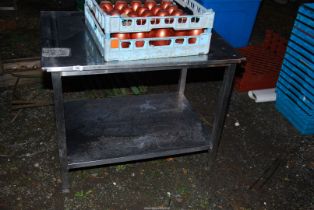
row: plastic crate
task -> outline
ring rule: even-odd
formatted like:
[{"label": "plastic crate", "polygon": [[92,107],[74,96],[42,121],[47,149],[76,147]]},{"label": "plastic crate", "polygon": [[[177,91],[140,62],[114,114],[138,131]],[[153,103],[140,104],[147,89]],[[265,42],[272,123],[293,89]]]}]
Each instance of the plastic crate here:
[{"label": "plastic crate", "polygon": [[293,48],[288,47],[286,51],[286,53],[292,56],[296,59],[303,63],[305,66],[309,67],[314,66],[314,61],[309,60],[306,56],[299,51]]},{"label": "plastic crate", "polygon": [[288,97],[286,97],[284,93],[283,93],[279,90],[276,91],[277,93],[276,108],[282,115],[286,117],[293,126],[298,129],[298,130],[301,134],[308,135],[314,134],[314,121],[312,117],[306,116],[300,116],[299,113],[295,112],[295,107],[291,102]]},{"label": "plastic crate", "polygon": [[276,89],[277,98],[276,103],[276,107],[280,112],[284,111],[284,116],[286,116],[292,124],[297,125],[296,127],[301,131],[312,129],[312,133],[313,135],[314,123],[314,118],[311,116],[305,114],[293,104],[292,100],[287,96],[279,89]]},{"label": "plastic crate", "polygon": [[294,72],[295,73],[296,73],[302,77],[304,81],[308,82],[309,84],[313,84],[312,82],[314,78],[312,78],[310,74],[309,74],[305,71],[298,67],[298,66],[287,59],[286,58],[283,62],[283,66],[284,65]]},{"label": "plastic crate", "polygon": [[314,21],[312,21],[305,17],[300,15],[297,16],[297,21],[295,23],[295,27],[299,28],[304,32],[308,34],[312,34],[314,33],[314,29],[312,29],[310,24],[314,25]]},{"label": "plastic crate", "polygon": [[[176,3],[184,7],[188,8],[193,15],[189,15],[177,17],[170,16],[160,17],[140,17],[132,18],[117,16],[110,16],[102,11],[95,0],[86,0],[85,5],[85,13],[86,23],[88,28],[97,44],[100,51],[106,61],[121,60],[134,60],[156,58],[160,58],[206,54],[209,52],[211,37],[211,33],[215,14],[212,10],[208,10],[203,7],[194,0],[175,0]],[[203,34],[196,36],[169,37],[165,38],[151,38],[137,39],[121,40],[109,37],[113,33],[122,33],[147,32],[157,28],[172,28],[176,30],[205,29]],[[156,46],[150,45],[150,41],[156,41],[158,40],[169,40],[171,44],[162,46]],[[144,42],[143,47],[136,47],[135,43],[138,41]],[[152,24],[152,19],[159,19],[158,24]],[[129,47],[125,48],[121,47],[123,43],[128,43]],[[139,24],[138,20],[142,20],[145,19],[145,24]],[[195,43],[189,43],[189,39],[194,39]],[[177,43],[178,39],[183,40],[183,42]],[[113,43],[115,43],[116,47],[112,47]],[[186,18],[186,22],[181,20]],[[166,20],[172,19],[167,22]]]},{"label": "plastic crate", "polygon": [[206,7],[214,10],[216,14],[215,18],[214,29],[221,35],[234,47],[238,48],[247,46],[249,41],[261,0],[197,0]]},{"label": "plastic crate", "polygon": [[314,23],[314,4],[306,4],[300,7],[291,35],[286,52],[277,85],[277,90],[276,88],[277,95],[276,108],[303,134],[314,134],[314,35],[313,25]]},{"label": "plastic crate", "polygon": [[310,115],[303,110],[296,102],[296,101],[284,92],[281,87],[276,87],[276,102],[281,100],[283,97],[285,100],[286,106],[289,107],[289,108],[293,114],[299,117],[299,119],[305,119],[310,122],[314,122],[314,119],[312,115]]},{"label": "plastic crate", "polygon": [[[292,109],[291,106],[287,105],[288,104],[289,104],[289,98],[283,99],[284,96],[282,95],[278,101],[276,101],[276,106],[277,110],[282,111],[284,111],[285,116],[295,125],[295,124],[297,125],[296,127],[300,130],[309,130],[310,128],[313,135],[314,124],[314,121],[309,117],[301,117],[297,114],[299,113],[293,112],[296,111]],[[279,95],[281,94],[276,94]],[[309,134],[311,133],[306,133]],[[303,131],[302,133],[304,133]]]},{"label": "plastic crate", "polygon": [[296,57],[293,56],[288,53],[286,53],[284,60],[286,60],[291,63],[299,69],[300,69],[306,73],[312,78],[314,78],[314,73],[313,66],[308,65],[301,60],[296,58]]},{"label": "plastic crate", "polygon": [[288,44],[289,47],[296,50],[299,53],[305,58],[309,60],[309,61],[313,61],[314,59],[314,55],[311,53],[314,52],[314,45],[313,45],[306,43],[308,42],[302,41],[302,39],[294,35],[291,35],[290,40],[290,42]]},{"label": "plastic crate", "polygon": [[253,46],[249,46],[244,48],[240,48],[240,53],[246,57],[247,61],[244,65],[244,70],[243,74],[237,77],[235,83],[235,87],[237,91],[241,92],[260,89],[275,88],[284,55],[287,43],[287,40],[283,38],[278,34],[268,30],[266,33],[263,43],[259,45]]},{"label": "plastic crate", "polygon": [[296,25],[296,22],[293,28],[292,33],[294,35],[295,35],[301,39],[307,42],[312,45],[314,45],[314,36],[310,34],[305,30],[307,29],[300,26],[301,25]]},{"label": "plastic crate", "polygon": [[292,99],[305,113],[312,116],[313,115],[314,117],[314,112],[312,108],[313,106],[313,102],[303,93],[302,93],[295,88],[290,85],[285,84],[285,79],[284,81],[283,77],[280,77],[277,83],[277,88],[280,88],[282,91],[284,93]]},{"label": "plastic crate", "polygon": [[[283,82],[283,85],[294,93],[299,96],[301,100],[305,101],[305,103],[308,103],[312,110],[314,110],[314,92],[310,90],[312,90],[312,88],[307,88],[310,87],[302,83],[300,83],[294,78],[290,75],[283,71],[280,74],[280,76],[279,81]],[[287,83],[284,83],[285,82]]]},{"label": "plastic crate", "polygon": [[297,20],[300,20],[305,23],[309,25],[309,26],[313,26],[314,22],[313,18],[314,14],[314,10],[313,6],[310,5],[312,4],[304,4],[304,6],[299,9],[298,13]]},{"label": "plastic crate", "polygon": [[[173,28],[176,30],[183,30],[205,28],[212,28],[215,14],[212,9],[207,9],[194,0],[173,0],[176,4],[188,9],[193,15],[189,15],[177,17],[170,16],[160,17],[134,17],[134,18],[118,16],[112,16],[108,15],[99,7],[98,3],[94,0],[85,0],[85,9],[88,9],[92,13],[93,13],[99,25],[104,30],[106,34],[116,33],[145,32],[150,31],[155,28]],[[174,21],[167,22],[167,24],[165,20],[170,18]],[[137,21],[146,19],[145,23],[139,22]],[[184,18],[186,18],[186,21],[180,21]],[[161,21],[150,21],[157,19]]]},{"label": "plastic crate", "polygon": [[282,68],[280,74],[283,73],[287,74],[290,77],[297,82],[303,87],[309,91],[310,93],[314,94],[314,80],[311,79],[301,71],[293,70],[288,67],[289,66],[284,63],[283,62]]}]

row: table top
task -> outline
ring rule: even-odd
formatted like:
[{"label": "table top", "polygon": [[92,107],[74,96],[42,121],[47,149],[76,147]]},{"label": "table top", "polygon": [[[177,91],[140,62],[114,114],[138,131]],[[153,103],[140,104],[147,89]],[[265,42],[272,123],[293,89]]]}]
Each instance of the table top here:
[{"label": "table top", "polygon": [[230,64],[241,63],[245,58],[243,57],[227,43],[217,33],[213,32],[209,55],[202,55],[168,58],[154,59],[131,61],[114,61],[106,62],[101,55],[85,24],[84,13],[71,11],[63,12],[46,11],[41,13],[41,42],[42,52],[41,61],[42,69],[49,72],[62,72],[62,76],[102,73],[114,73],[125,72],[146,71],[200,67],[217,66],[226,66]]}]

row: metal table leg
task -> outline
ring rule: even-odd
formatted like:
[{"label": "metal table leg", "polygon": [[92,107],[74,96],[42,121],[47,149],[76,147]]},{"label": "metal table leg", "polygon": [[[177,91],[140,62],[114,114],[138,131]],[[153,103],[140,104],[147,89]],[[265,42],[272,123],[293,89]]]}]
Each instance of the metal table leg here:
[{"label": "metal table leg", "polygon": [[187,69],[188,68],[183,68],[182,70],[181,68],[180,77],[180,78],[178,86],[178,90],[179,96],[183,96],[184,94],[185,87],[186,85]]},{"label": "metal table leg", "polygon": [[184,108],[180,106],[184,103],[182,103],[182,99],[184,99],[184,94],[186,83],[187,72],[187,68],[182,68],[184,69],[181,69],[180,73],[180,77],[178,85],[178,107],[181,108],[179,109]]},{"label": "metal table leg", "polygon": [[211,165],[212,164],[216,157],[224,125],[225,117],[227,113],[229,101],[231,95],[234,76],[235,74],[236,64],[233,64],[226,67],[224,75],[223,83],[219,93],[218,100],[215,110],[213,127],[211,137],[211,146],[210,159],[209,161]]},{"label": "metal table leg", "polygon": [[52,80],[54,97],[55,111],[56,122],[57,134],[57,139],[59,154],[59,159],[61,167],[61,169],[62,191],[65,193],[69,192],[68,168],[66,140],[64,111],[63,96],[62,88],[61,73],[56,72],[58,73],[52,73]]}]

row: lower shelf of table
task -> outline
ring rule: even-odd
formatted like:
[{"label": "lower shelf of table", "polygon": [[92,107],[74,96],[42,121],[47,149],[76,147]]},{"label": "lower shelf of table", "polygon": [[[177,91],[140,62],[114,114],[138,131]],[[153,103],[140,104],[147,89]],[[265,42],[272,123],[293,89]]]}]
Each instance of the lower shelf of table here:
[{"label": "lower shelf of table", "polygon": [[196,113],[194,113],[189,103],[184,96],[180,98],[176,93],[166,94],[116,97],[103,99],[75,101],[65,103],[65,113],[66,133],[68,156],[68,165],[69,169],[130,161],[154,158],[195,152],[207,150],[211,147],[210,134],[208,127],[202,123]]}]

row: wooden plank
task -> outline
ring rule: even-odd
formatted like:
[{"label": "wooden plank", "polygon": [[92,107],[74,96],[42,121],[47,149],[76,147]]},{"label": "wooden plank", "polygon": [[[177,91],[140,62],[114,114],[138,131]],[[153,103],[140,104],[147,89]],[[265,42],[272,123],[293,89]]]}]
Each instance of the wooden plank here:
[{"label": "wooden plank", "polygon": [[31,58],[13,59],[7,60],[3,60],[2,62],[2,66],[3,72],[22,71],[34,69],[41,69],[40,60],[38,57],[33,57]]},{"label": "wooden plank", "polygon": [[28,71],[16,73],[11,74],[7,73],[0,75],[0,87],[10,87],[14,86],[17,79],[18,78],[20,78],[18,85],[28,84],[32,84],[37,83],[42,81],[42,71],[36,70],[30,70],[32,71]]}]

